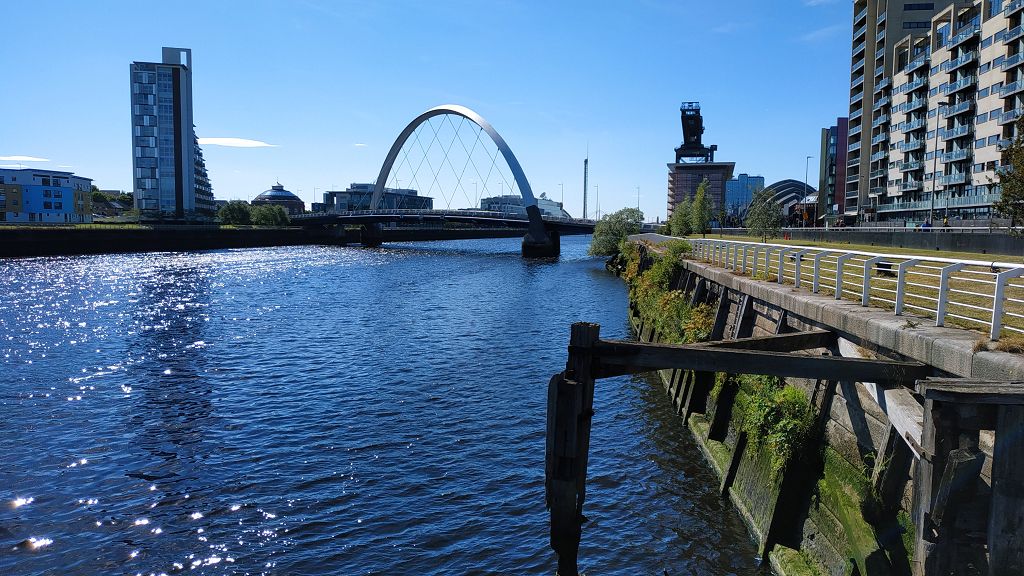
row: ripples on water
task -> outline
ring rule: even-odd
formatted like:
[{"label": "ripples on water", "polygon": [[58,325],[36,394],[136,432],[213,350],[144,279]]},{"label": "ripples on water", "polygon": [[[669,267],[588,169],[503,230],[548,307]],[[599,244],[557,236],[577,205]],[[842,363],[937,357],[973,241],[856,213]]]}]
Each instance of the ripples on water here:
[{"label": "ripples on water", "polygon": [[[570,322],[599,321],[604,337],[626,337],[625,287],[585,253],[586,238],[565,238],[559,262],[529,262],[519,256],[517,239],[398,246],[376,250],[322,247],[0,260],[0,458],[0,574],[376,574],[552,574],[556,560],[548,547],[543,488],[543,459],[547,380],[564,365]],[[754,552],[737,517],[715,495],[716,484],[654,381],[619,378],[598,382],[582,562],[589,574],[754,574]]]}]

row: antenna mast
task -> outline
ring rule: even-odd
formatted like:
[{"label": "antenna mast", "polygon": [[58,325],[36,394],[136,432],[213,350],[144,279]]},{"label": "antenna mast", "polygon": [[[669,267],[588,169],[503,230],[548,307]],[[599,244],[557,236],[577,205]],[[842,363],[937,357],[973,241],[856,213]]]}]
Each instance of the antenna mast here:
[{"label": "antenna mast", "polygon": [[583,198],[583,219],[587,219],[587,201],[588,179],[588,164],[589,158],[585,158],[584,163],[584,175]]}]

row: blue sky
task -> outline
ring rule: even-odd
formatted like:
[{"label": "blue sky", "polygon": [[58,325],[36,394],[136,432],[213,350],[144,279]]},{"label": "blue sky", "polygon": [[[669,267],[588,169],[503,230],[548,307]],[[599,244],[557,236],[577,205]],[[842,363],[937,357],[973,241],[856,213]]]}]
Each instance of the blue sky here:
[{"label": "blue sky", "polygon": [[193,49],[194,115],[199,137],[245,138],[271,143],[273,147],[246,148],[203,146],[216,197],[250,199],[278,180],[309,203],[324,190],[375,179],[389,147],[407,123],[420,113],[438,104],[460,104],[476,110],[497,129],[515,152],[535,192],[559,198],[564,183],[566,209],[579,216],[582,203],[582,162],[589,146],[591,184],[599,186],[602,212],[635,205],[639,185],[642,209],[651,219],[665,215],[667,168],[681,139],[679,102],[700,101],[705,121],[705,143],[719,144],[716,160],[737,162],[736,171],[764,175],[767,181],[804,177],[805,156],[811,155],[810,182],[816,183],[820,130],[847,112],[852,3],[836,0],[706,2],[638,0],[628,2],[472,1],[291,1],[138,3],[136,2],[6,2],[0,9],[5,25],[0,38],[0,166],[16,163],[14,156],[45,158],[48,162],[22,162],[25,166],[69,170],[90,178],[103,189],[131,189],[131,163],[128,68],[131,61],[159,61],[162,45]]}]

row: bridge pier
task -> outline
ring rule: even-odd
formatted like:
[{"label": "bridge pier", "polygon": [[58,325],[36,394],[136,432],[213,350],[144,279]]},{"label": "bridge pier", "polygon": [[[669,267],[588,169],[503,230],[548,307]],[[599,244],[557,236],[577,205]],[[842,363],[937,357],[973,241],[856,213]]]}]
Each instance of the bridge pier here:
[{"label": "bridge pier", "polygon": [[529,258],[558,257],[560,253],[560,236],[556,230],[547,230],[544,225],[542,216],[538,206],[534,204],[526,207],[526,211],[529,218],[529,225],[527,233],[523,238],[521,250],[524,257]]}]

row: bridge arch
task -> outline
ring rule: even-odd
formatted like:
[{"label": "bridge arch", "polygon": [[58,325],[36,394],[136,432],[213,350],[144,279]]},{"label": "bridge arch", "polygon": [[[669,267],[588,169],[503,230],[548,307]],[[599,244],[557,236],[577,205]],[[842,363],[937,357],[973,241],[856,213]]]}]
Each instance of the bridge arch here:
[{"label": "bridge arch", "polygon": [[530,213],[536,211],[528,208],[537,205],[532,189],[517,159],[502,137],[487,120],[474,111],[464,106],[449,104],[432,108],[421,114],[408,124],[395,141],[385,160],[375,184],[369,208],[374,211],[379,208],[388,178],[399,153],[408,139],[419,126],[431,118],[443,115],[456,115],[471,121],[485,131],[501,152],[512,173],[523,199],[524,207]]}]

